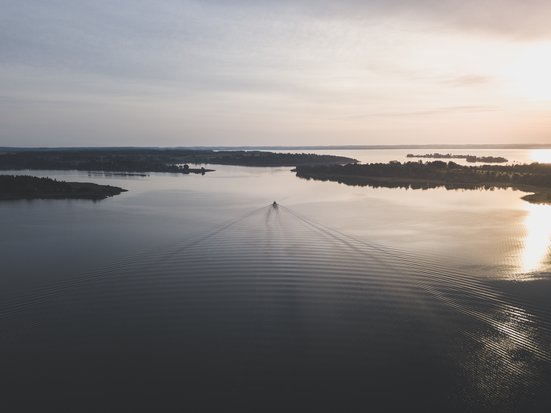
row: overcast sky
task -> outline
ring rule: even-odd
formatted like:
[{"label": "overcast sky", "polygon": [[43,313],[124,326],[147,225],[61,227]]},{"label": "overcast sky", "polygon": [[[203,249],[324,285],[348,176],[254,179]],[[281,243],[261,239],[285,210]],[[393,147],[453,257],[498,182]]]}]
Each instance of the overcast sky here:
[{"label": "overcast sky", "polygon": [[471,143],[551,143],[551,2],[546,0],[338,0],[192,0],[0,0],[0,146],[158,145],[163,146],[214,145],[307,145]]}]

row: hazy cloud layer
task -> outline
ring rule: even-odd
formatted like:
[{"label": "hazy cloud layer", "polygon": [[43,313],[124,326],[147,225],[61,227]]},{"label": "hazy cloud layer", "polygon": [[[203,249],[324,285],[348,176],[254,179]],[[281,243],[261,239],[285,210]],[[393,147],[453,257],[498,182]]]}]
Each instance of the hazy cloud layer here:
[{"label": "hazy cloud layer", "polygon": [[380,0],[244,0],[239,1],[213,0],[206,3],[228,6],[230,4],[244,8],[249,7],[260,9],[290,9],[315,17],[369,20],[384,17],[400,20],[406,20],[417,19],[435,28],[442,28],[446,26],[462,30],[473,30],[493,33],[510,37],[551,37],[551,26],[548,18],[551,12],[551,2],[544,0]]},{"label": "hazy cloud layer", "polygon": [[546,89],[538,86],[538,75],[531,76],[534,84],[524,81],[532,67],[540,67],[540,79],[550,61],[537,62],[551,38],[550,3],[542,1],[433,1],[285,0],[189,1],[167,0],[72,1],[64,0],[0,0],[0,145],[133,144],[186,145],[359,143],[420,142],[469,137],[477,141],[502,137],[512,140],[543,140],[551,130],[551,123],[541,118],[526,136],[514,136],[521,126],[545,112]]}]

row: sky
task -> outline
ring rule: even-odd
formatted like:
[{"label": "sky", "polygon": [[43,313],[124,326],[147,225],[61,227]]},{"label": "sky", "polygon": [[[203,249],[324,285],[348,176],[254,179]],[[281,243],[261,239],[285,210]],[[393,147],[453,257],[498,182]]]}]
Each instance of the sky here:
[{"label": "sky", "polygon": [[172,146],[462,144],[551,143],[551,2],[544,0],[315,0],[24,0],[0,0],[0,146]]}]

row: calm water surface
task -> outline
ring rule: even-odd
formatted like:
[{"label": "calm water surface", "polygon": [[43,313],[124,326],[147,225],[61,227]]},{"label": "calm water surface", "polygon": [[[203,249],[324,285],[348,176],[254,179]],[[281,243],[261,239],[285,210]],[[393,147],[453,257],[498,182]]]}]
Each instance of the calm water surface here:
[{"label": "calm water surface", "polygon": [[[130,191],[105,201],[17,201],[0,203],[0,253],[1,405],[5,411],[25,411],[32,407],[48,411],[406,411],[550,411],[551,339],[550,277],[551,207],[522,202],[522,193],[510,190],[482,191],[411,190],[362,188],[298,179],[286,168],[255,168],[214,166],[215,172],[202,176],[155,174],[145,177],[123,177],[73,172],[31,171],[36,175],[122,186]],[[405,160],[406,151],[361,151],[345,153],[363,161]],[[481,151],[480,155],[505,156],[512,161],[545,160],[548,152],[520,151]]]}]

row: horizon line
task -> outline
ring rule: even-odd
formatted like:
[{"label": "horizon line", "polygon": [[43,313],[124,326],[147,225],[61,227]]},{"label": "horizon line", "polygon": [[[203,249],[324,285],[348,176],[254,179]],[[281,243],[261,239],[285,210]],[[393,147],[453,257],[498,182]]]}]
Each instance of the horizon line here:
[{"label": "horizon line", "polygon": [[122,146],[27,146],[23,147],[9,146],[0,146],[0,151],[6,151],[10,152],[19,151],[46,150],[102,150],[125,149],[148,149],[171,150],[177,149],[198,150],[308,150],[348,150],[352,149],[360,150],[395,149],[551,149],[551,143],[545,144],[387,144],[365,145],[240,145],[230,146],[226,145],[222,146],[210,145],[206,146],[202,145],[178,146],[136,146],[132,145]]}]

